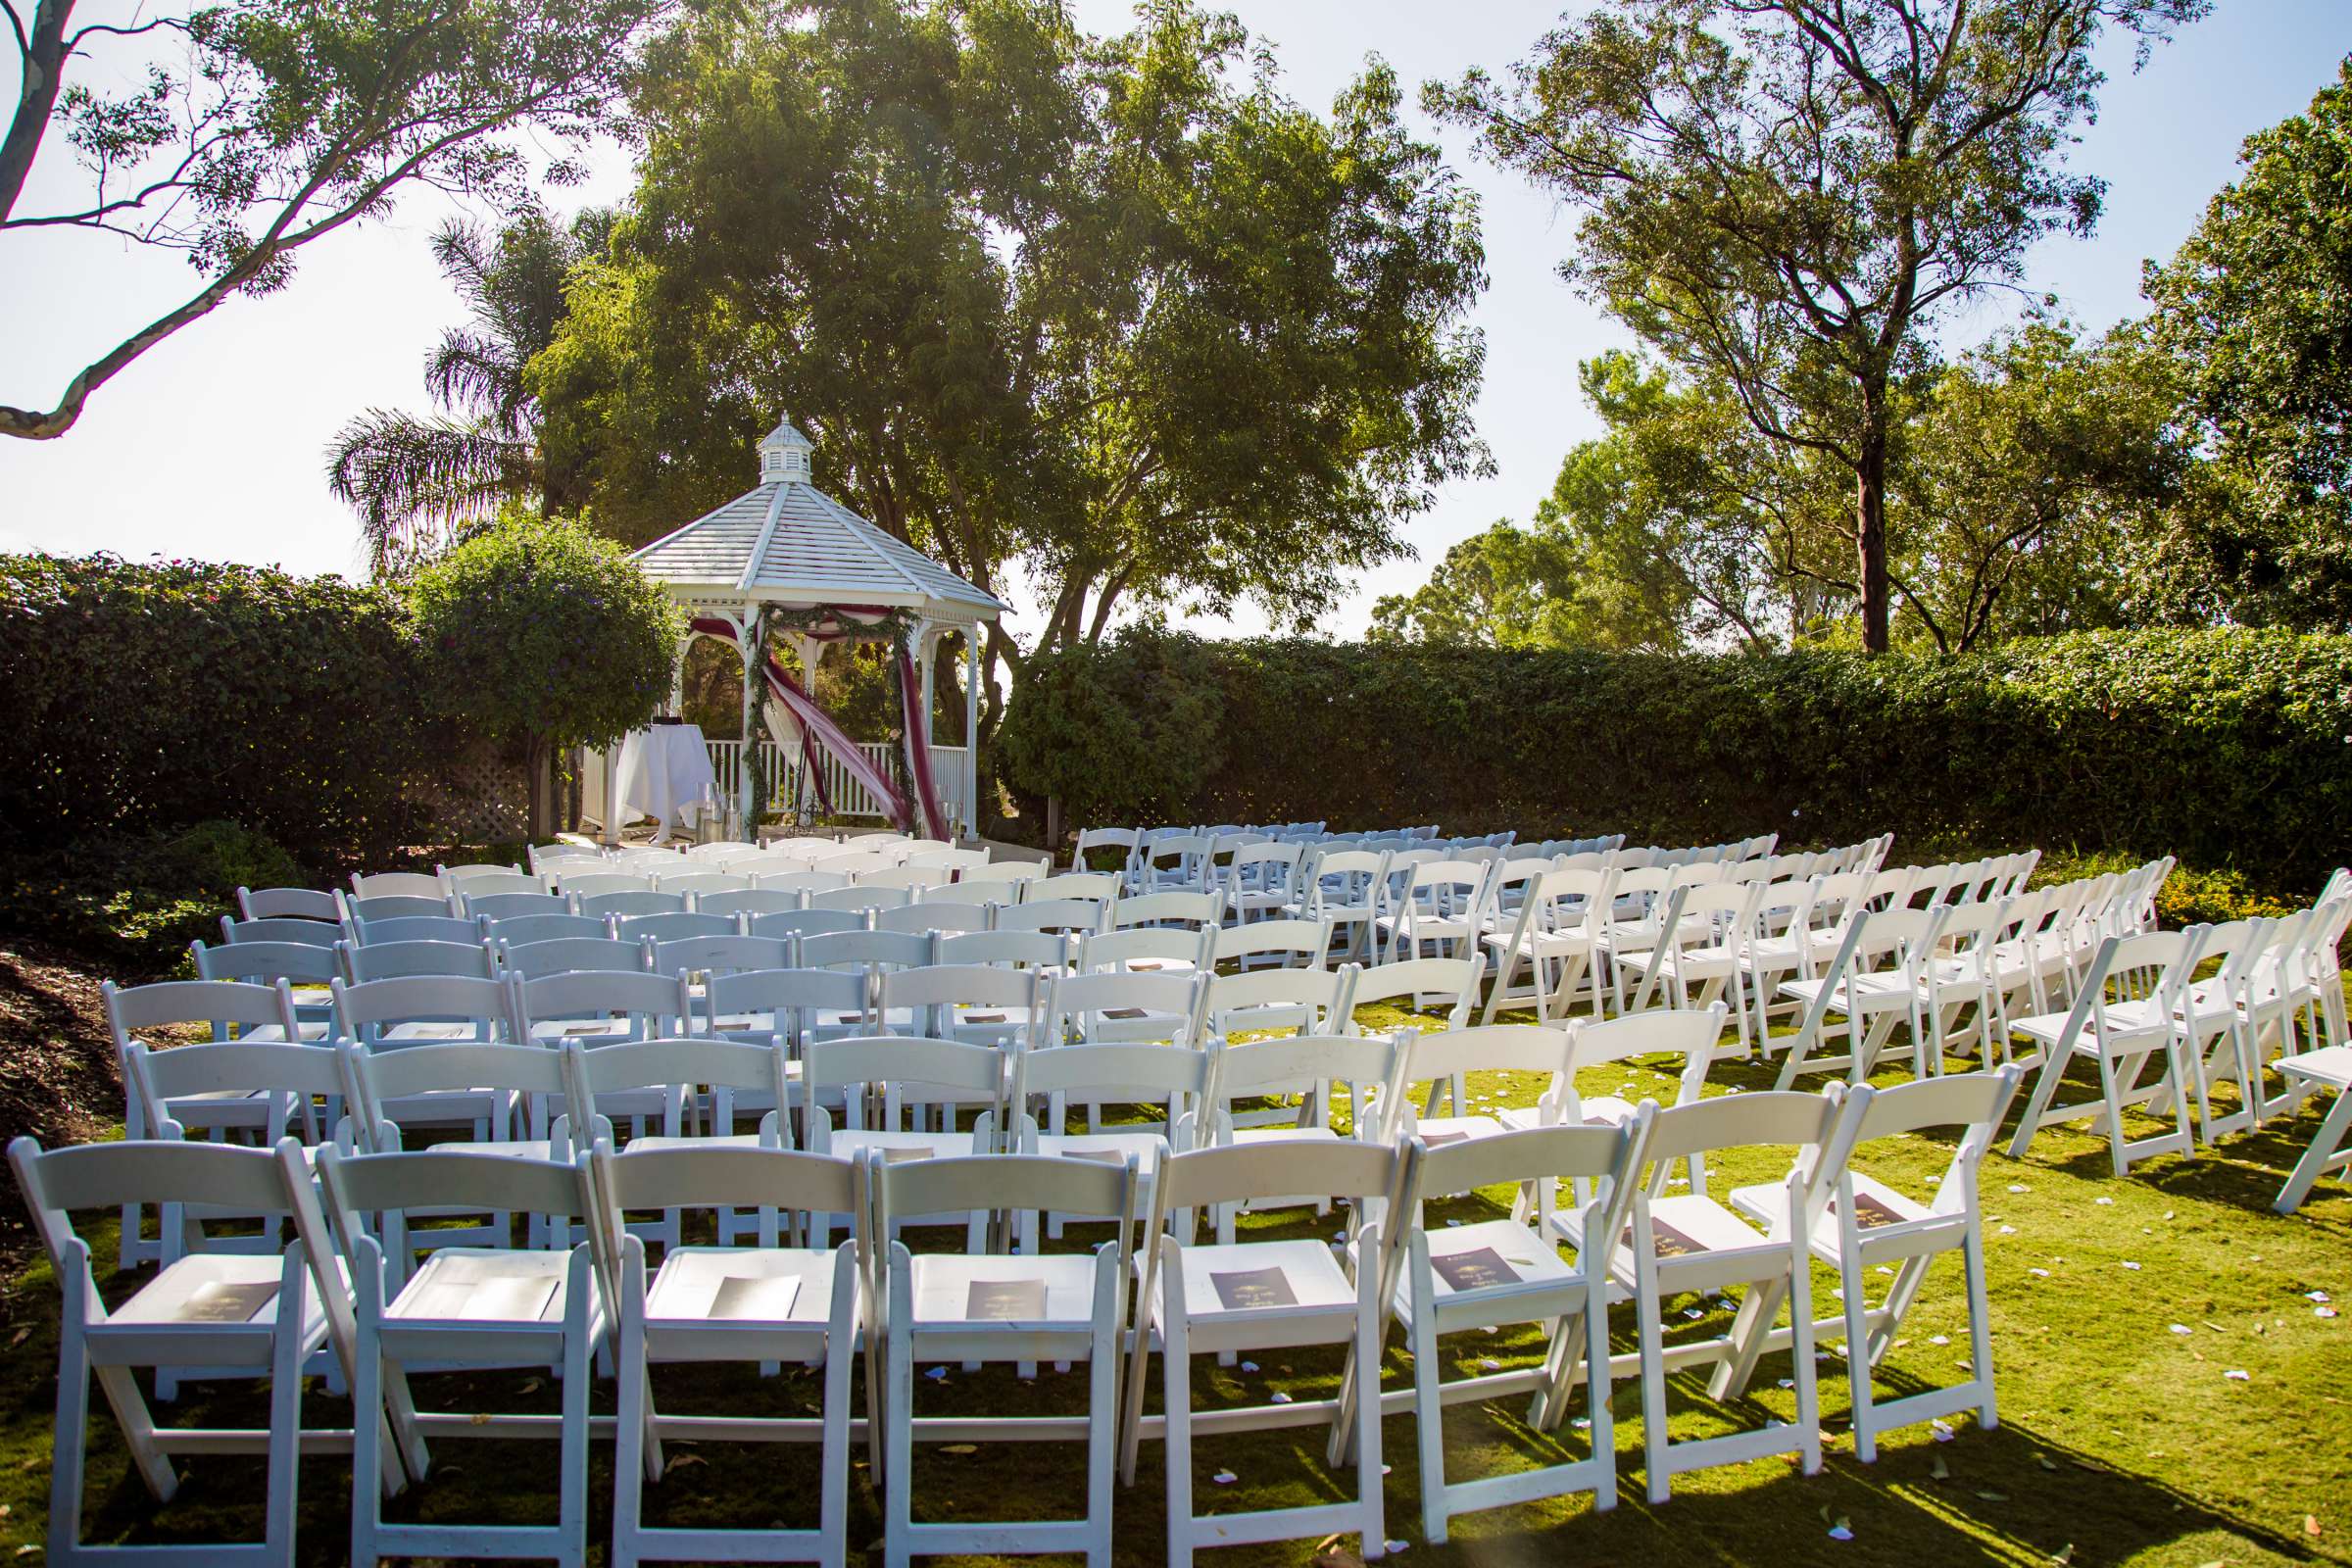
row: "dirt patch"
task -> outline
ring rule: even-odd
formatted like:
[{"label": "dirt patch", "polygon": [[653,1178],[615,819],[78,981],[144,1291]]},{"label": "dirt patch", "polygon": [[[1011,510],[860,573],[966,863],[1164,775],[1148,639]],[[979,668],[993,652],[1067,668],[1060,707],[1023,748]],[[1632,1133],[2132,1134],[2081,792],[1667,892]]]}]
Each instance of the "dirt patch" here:
[{"label": "dirt patch", "polygon": [[[0,1144],[27,1133],[48,1147],[99,1138],[122,1116],[122,1091],[99,991],[100,977],[85,958],[65,950],[12,936],[0,939]],[[19,1223],[11,1205],[0,1205],[0,1224],[14,1230]]]}]

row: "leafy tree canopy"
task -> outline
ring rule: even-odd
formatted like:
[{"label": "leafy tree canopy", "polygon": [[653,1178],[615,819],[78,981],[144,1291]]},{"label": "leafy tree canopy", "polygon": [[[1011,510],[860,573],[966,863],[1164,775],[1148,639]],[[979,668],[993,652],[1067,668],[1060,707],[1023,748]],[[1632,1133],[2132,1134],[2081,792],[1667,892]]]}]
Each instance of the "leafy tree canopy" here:
[{"label": "leafy tree canopy", "polygon": [[475,531],[416,574],[409,589],[419,644],[432,671],[431,689],[444,711],[490,735],[528,741],[539,747],[609,746],[649,719],[668,694],[683,619],[673,604],[613,543],[568,518],[544,518],[511,508],[492,524]]},{"label": "leafy tree canopy", "polygon": [[[1321,116],[1281,95],[1270,59],[1232,20],[1161,0],[1129,35],[1090,39],[1046,0],[915,5],[853,0],[812,11],[742,6],[701,12],[659,48],[635,106],[646,132],[641,180],[606,257],[583,270],[558,342],[533,365],[551,459],[587,474],[600,523],[635,539],[671,527],[743,489],[758,433],[785,411],[817,441],[818,477],[871,517],[987,588],[1029,571],[1048,610],[1040,646],[1097,639],[1121,606],[1224,608],[1250,597],[1287,623],[1312,620],[1364,565],[1397,555],[1396,522],[1429,504],[1435,485],[1488,465],[1469,423],[1484,349],[1462,317],[1484,279],[1475,205],[1432,146],[1405,133],[1396,76],[1377,62]],[[1022,655],[995,632],[990,657]]]},{"label": "leafy tree canopy", "polygon": [[2226,608],[2240,618],[2337,629],[2352,627],[2352,59],[2345,61],[2337,84],[2319,92],[2307,113],[2246,139],[2243,176],[2215,196],[2199,225],[2170,262],[2146,269],[2152,334],[2175,357],[2226,495],[2192,529],[2222,579]]},{"label": "leafy tree canopy", "polygon": [[[638,31],[668,0],[226,0],[129,24],[74,22],[77,0],[38,0],[27,23],[13,0],[3,0],[19,58],[17,106],[0,138],[0,236],[59,227],[107,234],[184,255],[199,280],[186,299],[89,361],[49,407],[0,407],[0,434],[45,440],[69,430],[95,390],[147,352],[238,294],[265,295],[287,284],[301,250],[350,223],[386,215],[404,186],[418,183],[510,208],[526,200],[538,172],[560,184],[580,172],[568,154],[609,122]],[[21,199],[54,129],[79,171],[47,183],[74,191],[54,209],[21,211]]]},{"label": "leafy tree canopy", "polygon": [[1766,440],[1843,470],[1854,499],[1844,527],[1863,645],[1883,651],[1890,638],[1889,465],[1900,440],[1906,383],[1932,370],[1931,328],[1943,313],[1989,290],[2020,284],[2032,244],[2053,231],[2088,232],[2099,215],[2102,182],[2063,167],[2073,129],[2092,113],[2102,76],[2092,61],[2095,41],[2111,25],[2154,38],[2208,9],[2204,0],[1619,0],[1548,34],[1504,85],[1481,70],[1425,94],[1432,110],[1475,130],[1485,153],[1585,210],[1576,252],[1561,269],[1683,374],[1726,390],[1748,425]]}]

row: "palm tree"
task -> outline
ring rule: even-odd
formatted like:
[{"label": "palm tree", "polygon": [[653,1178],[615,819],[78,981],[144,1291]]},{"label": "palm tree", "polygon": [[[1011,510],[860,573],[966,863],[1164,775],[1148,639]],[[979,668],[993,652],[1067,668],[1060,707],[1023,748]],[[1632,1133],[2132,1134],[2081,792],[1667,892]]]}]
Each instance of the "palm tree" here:
[{"label": "palm tree", "polygon": [[372,408],[348,422],[328,448],[327,479],[333,494],[358,510],[374,570],[392,574],[436,551],[466,520],[486,514],[509,499],[534,500],[544,513],[577,502],[570,486],[549,471],[537,438],[541,411],[523,376],[531,359],[552,343],[565,313],[564,287],[573,266],[600,246],[612,220],[609,213],[585,212],[566,229],[533,210],[492,234],[461,220],[446,222],[431,241],[435,260],[469,307],[470,324],[447,330],[426,361],[426,389],[441,413],[428,417]]}]

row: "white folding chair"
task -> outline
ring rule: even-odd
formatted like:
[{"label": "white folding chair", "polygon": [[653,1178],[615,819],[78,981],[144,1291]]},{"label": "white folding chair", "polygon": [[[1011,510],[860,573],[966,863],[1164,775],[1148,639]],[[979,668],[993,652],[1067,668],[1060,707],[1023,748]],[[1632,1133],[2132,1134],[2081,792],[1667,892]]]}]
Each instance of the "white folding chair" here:
[{"label": "white folding chair", "polygon": [[[2089,963],[2072,1007],[2064,1015],[2048,1014],[2012,1021],[2011,1031],[2035,1043],[2038,1073],[2009,1148],[2010,1156],[2022,1158],[2041,1127],[2088,1118],[2107,1137],[2114,1175],[2122,1177],[2133,1162],[2165,1152],[2193,1156],[2181,1015],[2205,930],[2201,925],[2180,931],[2106,937]],[[2079,1059],[2093,1063],[2099,1083],[2098,1099],[2067,1104],[2055,1103],[2066,1070]],[[2169,1107],[2170,1129],[2135,1139],[2127,1138],[2124,1119],[2127,1108],[2140,1105]]]},{"label": "white folding chair", "polygon": [[[1386,1551],[1379,1399],[1376,1385],[1395,1261],[1394,1220],[1410,1174],[1410,1159],[1378,1143],[1273,1141],[1172,1154],[1155,1181],[1125,1390],[1123,1477],[1132,1485],[1140,1441],[1151,1424],[1163,1439],[1169,1562],[1183,1568],[1200,1547],[1311,1539],[1331,1533],[1355,1534],[1360,1556],[1374,1559]],[[1199,1515],[1194,1506],[1193,1435],[1284,1425],[1329,1425],[1333,1465],[1350,1446],[1346,1428],[1352,1416],[1353,1494],[1334,1502]],[[1194,1414],[1192,1356],[1196,1350],[1236,1354],[1315,1345],[1346,1346],[1350,1351],[1341,1398],[1263,1404]],[[1189,1229],[1170,1231],[1171,1218],[1269,1193],[1312,1194],[1351,1202],[1351,1248],[1339,1251],[1319,1238],[1197,1245]],[[1160,1349],[1163,1415],[1152,1424],[1142,1414],[1147,1357]],[[1373,1396],[1350,1399],[1346,1390],[1360,1382],[1373,1385]]]},{"label": "white folding chair", "polygon": [[[542,1249],[442,1247],[406,1277],[394,1264],[420,1238],[441,1233],[405,1227],[408,1213],[504,1208],[525,1212],[550,1235],[568,1235],[571,1222],[594,1215],[586,1164],[442,1152],[344,1156],[330,1147],[318,1158],[319,1181],[354,1289],[357,1328],[351,1562],[372,1568],[387,1557],[542,1557],[575,1568],[585,1565],[592,1354],[608,1333],[608,1305],[596,1283],[592,1242]],[[431,1466],[425,1431],[484,1439],[557,1436],[560,1498],[556,1524],[389,1523],[382,1516],[380,1433],[390,1420],[409,1474],[425,1478]],[[400,1418],[416,1407],[410,1375],[534,1365],[559,1367],[563,1406],[558,1416],[481,1413]]]},{"label": "white folding chair", "polygon": [[[1854,914],[1833,960],[1813,977],[1782,980],[1779,993],[1806,1008],[1803,1021],[1785,1051],[1777,1087],[1789,1090],[1799,1074],[1844,1070],[1849,1082],[1864,1082],[1874,1073],[1898,1022],[1908,1026],[1915,1076],[1928,1076],[1925,971],[1935,956],[1936,937],[1949,911],[1938,906],[1922,909],[1901,908]],[[1846,1049],[1844,1055],[1822,1055],[1818,1052],[1831,1012],[1841,1017]]]},{"label": "white folding chair", "polygon": [[[299,1243],[259,1255],[185,1247],[168,1236],[163,1269],[111,1310],[96,1288],[88,1243],[72,1224],[74,1212],[174,1202],[188,1215],[203,1203],[276,1220],[291,1208],[286,1178],[272,1151],[193,1143],[126,1142],[45,1151],[22,1136],[9,1144],[8,1156],[61,1293],[46,1556],[52,1563],[86,1564],[126,1561],[193,1568],[224,1563],[275,1568],[294,1562],[298,1465],[304,1446],[326,1448],[330,1434],[301,1429],[304,1363],[329,1340],[330,1324]],[[179,1485],[173,1454],[258,1453],[267,1455],[263,1541],[120,1547],[85,1544],[81,1538],[92,1377],[116,1417],[135,1474],[159,1502],[171,1502]],[[158,1425],[140,1393],[132,1369],[197,1367],[231,1376],[264,1376],[270,1389],[268,1428],[186,1430]],[[348,1357],[351,1340],[339,1336],[336,1349]]]},{"label": "white folding chair", "polygon": [[[280,980],[269,985],[238,981],[175,981],[124,988],[101,981],[100,993],[124,1088],[124,1137],[131,1140],[162,1136],[157,1122],[137,1094],[128,1064],[129,1050],[143,1032],[198,1024],[209,1026],[211,1041],[283,1042],[302,1038],[288,984]],[[269,1128],[278,1104],[268,1095],[238,1094],[187,1100],[168,1108],[178,1125],[220,1135],[233,1130],[256,1136]],[[120,1216],[116,1271],[122,1272],[164,1257],[165,1239],[143,1236],[143,1205],[125,1204]]]},{"label": "white folding chair", "polygon": [[[1348,962],[1335,971],[1321,968],[1283,968],[1206,975],[1208,1032],[1222,1037],[1286,1029],[1303,1033],[1336,1034],[1347,1032],[1352,1016],[1351,993],[1360,973],[1357,966]],[[1278,923],[1267,921],[1232,930],[1255,930]]]},{"label": "white folding chair", "polygon": [[[864,1171],[855,1162],[758,1147],[641,1144],[615,1155],[609,1142],[599,1142],[590,1162],[605,1250],[615,1275],[611,1294],[618,1343],[612,1562],[618,1568],[653,1560],[809,1561],[841,1568],[846,1564],[852,1425],[851,1375],[858,1340],[869,1319],[863,1259]],[[819,1446],[816,1527],[650,1526],[644,1519],[644,1490],[665,1474],[663,1437],[684,1441],[812,1442]],[[820,1367],[823,1381],[817,1417],[700,1417],[658,1407],[651,1379],[657,1365],[794,1362]],[[649,1279],[644,1240],[621,1223],[627,1211],[712,1205],[804,1215],[842,1212],[858,1216],[860,1235],[833,1250],[777,1247],[772,1230],[755,1245],[671,1247]]]},{"label": "white folding chair", "polygon": [[[1415,1152],[1417,1176],[1399,1214],[1405,1249],[1394,1308],[1411,1350],[1424,1535],[1431,1544],[1444,1544],[1453,1515],[1590,1491],[1596,1511],[1614,1507],[1616,1495],[1614,1434],[1610,1405],[1609,1281],[1605,1247],[1585,1250],[1573,1265],[1563,1261],[1549,1236],[1513,1216],[1431,1229],[1421,1220],[1420,1189],[1454,1194],[1506,1184],[1519,1189],[1566,1178],[1596,1193],[1582,1216],[1582,1234],[1605,1237],[1622,1234],[1656,1106],[1645,1103],[1625,1127],[1544,1127]],[[1567,1417],[1569,1391],[1580,1376],[1586,1381],[1590,1446],[1587,1457],[1461,1481],[1447,1481],[1443,1418],[1445,1405],[1532,1391],[1531,1427],[1555,1432]],[[1539,1324],[1547,1342],[1546,1358],[1537,1367],[1488,1371],[1445,1381],[1440,1342],[1446,1337],[1508,1324]]]},{"label": "white folding chair", "polygon": [[[1211,1036],[1214,1069],[1199,1143],[1213,1147],[1242,1146],[1264,1141],[1384,1141],[1378,1095],[1387,1093],[1409,1036],[1401,1032],[1394,1038],[1328,1034],[1301,1034],[1230,1046]],[[1221,1206],[1213,1217],[1218,1242],[1233,1243],[1238,1213],[1314,1204],[1318,1213],[1328,1212],[1329,1197],[1266,1193],[1242,1203]],[[1236,1111],[1236,1101],[1275,1101],[1270,1109]],[[1346,1106],[1345,1130],[1338,1109]]]},{"label": "white folding chair", "polygon": [[[808,1150],[836,1157],[864,1158],[869,1150],[884,1163],[996,1153],[1004,1129],[1003,1103],[1006,1086],[1006,1054],[998,1047],[928,1038],[874,1036],[812,1042],[804,1047],[802,1084],[807,1101]],[[822,1217],[814,1222],[815,1244],[823,1246],[830,1222]],[[956,1112],[977,1107],[968,1130],[956,1127]],[[935,1116],[938,1125],[922,1131],[908,1123]],[[831,1105],[843,1105],[843,1124],[835,1126]]]},{"label": "white folding chair", "polygon": [[1539,1023],[1562,1019],[1572,1010],[1580,985],[1590,977],[1593,1017],[1601,1015],[1601,993],[1592,959],[1597,948],[1597,934],[1613,908],[1615,872],[1606,868],[1546,870],[1529,879],[1511,921],[1481,936],[1494,976],[1482,1022],[1492,1024],[1499,1006],[1532,1003]]},{"label": "white folding chair", "polygon": [[[1108,1568],[1121,1353],[1132,1245],[1138,1218],[1138,1175],[1132,1159],[1099,1163],[1015,1153],[891,1163],[875,1149],[866,1157],[871,1200],[885,1366],[878,1408],[868,1412],[887,1432],[877,1477],[884,1494],[884,1557],[891,1568],[903,1568],[914,1555],[1082,1553],[1092,1568]],[[1087,1446],[1086,1507],[1079,1518],[1018,1521],[914,1518],[912,1445],[950,1438],[966,1442],[1082,1438]],[[996,1416],[922,1419],[914,1413],[916,1361],[1038,1363],[1088,1363],[1089,1410],[1084,1418]],[[1117,1222],[1116,1238],[1090,1254],[916,1253],[895,1236],[902,1223],[955,1211],[968,1212],[979,1229],[998,1215],[1049,1208]]]},{"label": "white folding chair", "polygon": [[[1847,1164],[1838,1172],[1835,1195],[1811,1230],[1813,1254],[1838,1271],[1856,1457],[1865,1463],[1875,1459],[1879,1436],[1896,1428],[1972,1408],[1986,1431],[1997,1425],[1978,1174],[2024,1071],[2013,1064],[2002,1069],[1907,1083],[1880,1091],[1866,1085],[1851,1090],[1852,1142],[1857,1145],[1937,1129],[1958,1130],[1953,1156],[1927,1203]],[[1970,1326],[1969,1376],[1961,1383],[1882,1402],[1876,1397],[1871,1371],[1885,1355],[1936,1255],[1960,1252]],[[1788,1188],[1776,1183],[1734,1189],[1732,1207],[1776,1234],[1787,1227]],[[1880,1306],[1870,1307],[1866,1290],[1875,1272],[1890,1263],[1899,1265]],[[1832,1320],[1815,1331],[1841,1327]]]},{"label": "white folding chair", "polygon": [[[1843,1086],[1835,1086],[1820,1096],[1778,1091],[1720,1097],[1663,1110],[1653,1121],[1646,1154],[1651,1176],[1635,1193],[1627,1235],[1607,1244],[1610,1279],[1634,1297],[1638,1312],[1647,1494],[1652,1504],[1667,1501],[1674,1474],[1793,1451],[1806,1475],[1821,1468],[1810,1281],[1812,1229],[1835,1187],[1851,1130],[1841,1111]],[[1720,1401],[1745,1390],[1783,1302],[1788,1307],[1796,1420],[1702,1438],[1671,1441],[1666,1390],[1669,1362],[1715,1361],[1708,1396]],[[1794,1146],[1797,1152],[1785,1183],[1790,1223],[1762,1234],[1722,1202],[1699,1194],[1663,1195],[1666,1172],[1676,1163],[1721,1151],[1754,1146]],[[1740,1287],[1740,1303],[1728,1335],[1665,1346],[1664,1307],[1670,1298]],[[1579,1249],[1603,1245],[1580,1231],[1581,1211],[1561,1210],[1555,1221]]]}]

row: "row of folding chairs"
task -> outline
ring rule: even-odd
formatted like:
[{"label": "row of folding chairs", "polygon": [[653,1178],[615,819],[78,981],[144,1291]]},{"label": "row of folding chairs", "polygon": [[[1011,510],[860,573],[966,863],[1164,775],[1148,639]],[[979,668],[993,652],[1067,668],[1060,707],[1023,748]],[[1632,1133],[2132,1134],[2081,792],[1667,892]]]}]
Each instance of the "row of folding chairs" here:
[{"label": "row of folding chairs", "polygon": [[[1115,1474],[1132,1485],[1143,1441],[1164,1445],[1170,1561],[1207,1545],[1354,1534],[1368,1558],[1386,1548],[1381,1416],[1411,1411],[1417,1424],[1425,1535],[1444,1541],[1453,1514],[1572,1492],[1614,1502],[1613,1381],[1642,1382],[1648,1494],[1663,1502],[1677,1473],[1785,1451],[1819,1469],[1815,1340],[1845,1340],[1860,1458],[1891,1428],[1969,1408],[1995,1421],[1975,1171],[2018,1078],[2015,1068],[1901,1086],[1724,1097],[1453,1137],[1427,1121],[1381,1138],[1270,1136],[1176,1150],[1159,1141],[1110,1159],[1046,1151],[1024,1119],[1040,1078],[1015,1089],[1010,1121],[903,1156],[872,1140],[831,1156],[734,1139],[641,1138],[617,1152],[600,1123],[584,1155],[245,1148],[155,1140],[45,1152],[21,1139],[10,1153],[65,1293],[50,1555],[78,1548],[84,1420],[92,1366],[149,1485],[168,1497],[174,1451],[268,1453],[267,1538],[234,1561],[290,1559],[297,1464],[309,1452],[352,1454],[354,1562],[398,1555],[585,1555],[589,1442],[615,1441],[612,1559],[844,1560],[851,1449],[860,1440],[884,1508],[885,1554],[1110,1551]],[[812,1531],[649,1526],[643,1496],[677,1442],[814,1441],[825,1466]],[[915,1444],[1054,1439],[1087,1444],[1085,1507],[1074,1519],[915,1522],[908,1489]],[[471,1437],[556,1439],[562,1501],[554,1526],[391,1523],[383,1496],[426,1482],[435,1443]],[[1200,1513],[1192,1496],[1194,1439],[1282,1424],[1323,1429],[1341,1501],[1260,1511]],[[1870,1377],[1937,1254],[1962,1259],[1975,1353],[1959,1386],[1882,1400]],[[1588,1454],[1510,1476],[1448,1477],[1443,1436],[1446,1405],[1525,1393],[1538,1430],[1561,1428],[1583,1383]],[[919,1414],[919,1363],[1086,1362],[1088,1416]],[[819,1366],[826,1395],[814,1420],[691,1415],[657,1401],[656,1367],[681,1361]],[[1192,1360],[1316,1345],[1344,1348],[1348,1366],[1335,1397],[1194,1411]],[[186,1434],[156,1422],[127,1374],[136,1365],[267,1377],[272,1396],[267,1431]],[[99,1298],[74,1212],[133,1202],[168,1205],[178,1225],[162,1270],[111,1312]],[[1789,1351],[1796,1419],[1708,1438],[1669,1441],[1667,1372],[1709,1365],[1713,1397],[1735,1397],[1778,1349]],[[427,1410],[416,1387],[438,1372],[560,1366],[561,1414]],[[1081,1091],[1140,1090],[1134,1075],[1199,1055],[1111,1046],[1014,1053],[1015,1063]],[[1850,1156],[1877,1140],[1934,1129],[1957,1133],[1952,1164],[1928,1201],[1873,1178]],[[955,1079],[991,1051],[946,1040],[835,1042],[836,1054],[915,1080]],[[1538,1365],[1444,1379],[1444,1338],[1519,1322],[1539,1326],[1548,1345]],[[1347,1205],[1341,1247],[1247,1228],[1200,1240],[1200,1222],[1241,1205],[1289,1208]],[[760,1214],[748,1243],[684,1246],[634,1217],[680,1208]],[[1788,1150],[1785,1177],[1712,1197],[1683,1185],[1731,1151]],[[303,1425],[301,1371],[324,1362],[354,1391],[354,1426],[338,1432]],[[1670,1303],[1731,1290],[1742,1298],[1727,1333],[1665,1344]],[[282,1250],[214,1249],[204,1227],[223,1214],[284,1216],[296,1239]],[[1427,1224],[1424,1204],[1497,1186],[1523,1198],[1476,1224]],[[1040,1252],[1036,1215],[1112,1227],[1094,1252]],[[451,1214],[523,1218],[536,1246],[469,1246]],[[1389,1389],[1379,1369],[1392,1321],[1412,1352],[1411,1384]],[[1841,1307],[1817,1321],[1810,1295],[1815,1259],[1840,1272]],[[616,1361],[617,1416],[589,1414],[599,1354]],[[1639,1348],[1611,1355],[1609,1303],[1631,1298]],[[1442,1050],[1400,1040],[1421,1072],[1440,1077]],[[573,1044],[557,1054],[576,1075],[604,1052]],[[1163,1411],[1143,1410],[1156,1351]],[[1467,1031],[1553,1039],[1562,1029]]]}]

